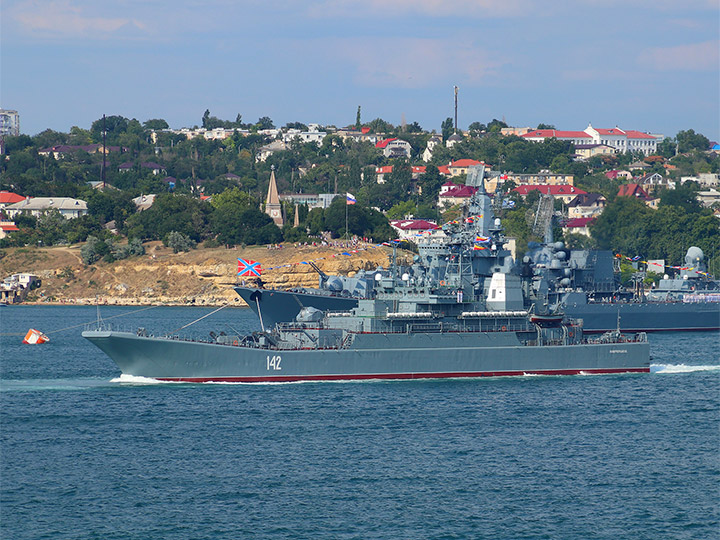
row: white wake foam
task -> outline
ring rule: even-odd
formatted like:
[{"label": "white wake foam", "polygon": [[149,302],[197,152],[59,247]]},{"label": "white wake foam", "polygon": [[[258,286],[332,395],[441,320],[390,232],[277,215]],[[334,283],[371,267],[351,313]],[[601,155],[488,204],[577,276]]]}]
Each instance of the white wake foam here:
[{"label": "white wake foam", "polygon": [[671,374],[674,373],[686,373],[702,371],[720,371],[720,365],[700,365],[672,364],[651,364],[650,369],[651,373]]},{"label": "white wake foam", "polygon": [[110,380],[111,383],[134,384],[172,384],[176,382],[172,381],[163,381],[147,377],[129,375],[127,374],[121,374],[121,376]]}]

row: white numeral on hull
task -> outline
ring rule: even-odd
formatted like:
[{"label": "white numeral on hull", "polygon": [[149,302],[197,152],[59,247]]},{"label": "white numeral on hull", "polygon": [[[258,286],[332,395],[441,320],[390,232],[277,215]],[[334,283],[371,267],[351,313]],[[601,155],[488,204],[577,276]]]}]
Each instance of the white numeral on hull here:
[{"label": "white numeral on hull", "polygon": [[267,358],[267,370],[281,370],[281,356],[277,355],[278,356],[272,356],[272,357],[268,355]]}]

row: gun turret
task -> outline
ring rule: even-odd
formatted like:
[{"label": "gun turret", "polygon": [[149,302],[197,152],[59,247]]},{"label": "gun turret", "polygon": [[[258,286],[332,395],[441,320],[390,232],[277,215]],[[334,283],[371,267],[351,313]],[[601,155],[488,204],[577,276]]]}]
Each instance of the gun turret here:
[{"label": "gun turret", "polygon": [[308,260],[308,264],[319,274],[320,278],[320,288],[323,288],[324,284],[328,281],[329,276],[322,271],[314,262]]}]

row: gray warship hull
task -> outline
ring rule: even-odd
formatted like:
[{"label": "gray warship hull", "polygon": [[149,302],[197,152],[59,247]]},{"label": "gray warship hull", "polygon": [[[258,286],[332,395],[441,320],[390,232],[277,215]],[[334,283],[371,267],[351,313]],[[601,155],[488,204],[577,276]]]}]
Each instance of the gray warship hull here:
[{"label": "gray warship hull", "polygon": [[311,307],[324,311],[346,311],[358,306],[358,300],[354,298],[320,293],[263,289],[253,287],[237,286],[233,288],[241,298],[245,301],[256,316],[261,317],[264,325],[271,327],[278,323],[292,321],[302,308]]},{"label": "gray warship hull", "polygon": [[584,325],[584,332],[589,333],[603,332],[617,327],[618,314],[620,319],[620,330],[627,332],[641,331],[645,332],[666,331],[716,331],[720,329],[720,303],[648,302],[628,302],[630,303],[591,304],[566,304],[563,308],[568,317],[583,319]]},{"label": "gray warship hull", "polygon": [[574,345],[538,346],[523,344],[515,332],[453,333],[439,334],[357,334],[349,348],[300,350],[273,350],[244,347],[240,345],[211,343],[142,336],[131,333],[106,330],[83,331],[83,336],[107,354],[117,365],[123,374],[150,378],[164,381],[197,382],[274,382],[449,378],[536,375],[562,375],[649,372],[649,347],[647,341],[629,341],[617,343],[586,342]]},{"label": "gray warship hull", "polygon": [[[563,308],[568,317],[583,319],[585,333],[599,333],[613,330],[618,327],[618,314],[620,317],[620,330],[628,332],[683,331],[711,331],[720,329],[720,302],[694,303],[672,302],[588,303],[570,300],[563,304]],[[265,325],[272,326],[278,323],[291,321],[303,307],[313,307],[325,311],[344,311],[357,306],[357,299],[337,296],[320,295],[304,292],[262,289],[238,286],[234,289],[246,302],[255,314],[259,316],[258,305]],[[258,293],[257,299],[251,298],[254,293]]]}]

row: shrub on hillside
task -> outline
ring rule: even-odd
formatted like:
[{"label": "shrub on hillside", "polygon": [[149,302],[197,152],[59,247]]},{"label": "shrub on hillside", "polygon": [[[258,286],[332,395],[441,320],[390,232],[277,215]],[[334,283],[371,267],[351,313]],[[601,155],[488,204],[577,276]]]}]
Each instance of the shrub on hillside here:
[{"label": "shrub on hillside", "polygon": [[178,253],[182,251],[189,251],[195,248],[196,242],[192,238],[182,233],[175,231],[171,231],[163,242],[166,246],[172,249],[174,253]]}]

